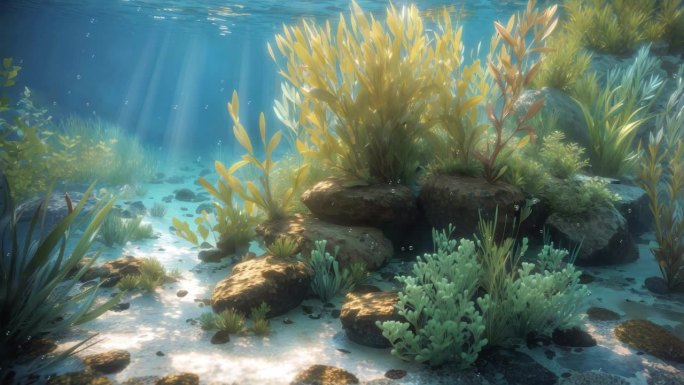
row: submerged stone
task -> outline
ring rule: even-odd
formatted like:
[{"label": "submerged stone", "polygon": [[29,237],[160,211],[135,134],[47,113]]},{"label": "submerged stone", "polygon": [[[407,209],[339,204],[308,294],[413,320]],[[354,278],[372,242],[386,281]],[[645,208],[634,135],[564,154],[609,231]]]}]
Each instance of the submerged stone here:
[{"label": "submerged stone", "polygon": [[593,321],[613,321],[618,320],[621,318],[619,314],[611,310],[605,308],[599,307],[590,307],[587,311],[588,318]]},{"label": "submerged stone", "polygon": [[284,259],[268,256],[267,257],[254,259],[236,264],[228,277],[220,281],[213,290],[211,301],[212,308],[216,313],[231,308],[248,315],[252,308],[259,307],[263,301],[271,307],[267,317],[272,317],[283,314],[298,306],[306,296],[311,278],[313,274],[310,268],[303,263],[293,259]]},{"label": "submerged stone", "polygon": [[366,346],[377,348],[387,348],[391,346],[390,342],[382,335],[382,331],[376,324],[377,321],[401,321],[404,319],[399,316],[395,305],[398,301],[398,291],[388,291],[386,292],[373,292],[361,294],[350,293],[345,297],[345,301],[341,308],[340,315],[340,320],[348,338],[354,342]]},{"label": "submerged stone", "polygon": [[289,385],[339,385],[358,384],[359,382],[358,378],[352,374],[340,368],[324,365],[313,365],[308,368],[298,373],[294,380]]},{"label": "submerged stone", "polygon": [[98,372],[109,374],[119,372],[129,365],[130,361],[130,355],[129,351],[117,349],[84,357],[84,363],[89,367]]},{"label": "submerged stone", "polygon": [[180,373],[178,374],[173,374],[162,377],[155,382],[155,385],[199,385],[199,376],[195,374],[191,373]]},{"label": "submerged stone", "polygon": [[666,329],[647,320],[628,320],[617,326],[614,331],[615,335],[620,341],[625,343],[636,349],[643,351],[660,359],[684,363],[684,341]]}]

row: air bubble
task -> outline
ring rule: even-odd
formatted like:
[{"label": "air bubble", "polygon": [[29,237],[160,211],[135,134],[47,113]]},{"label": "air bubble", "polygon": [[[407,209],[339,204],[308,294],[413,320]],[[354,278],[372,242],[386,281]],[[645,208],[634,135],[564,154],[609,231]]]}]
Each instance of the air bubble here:
[{"label": "air bubble", "polygon": [[208,110],[209,106],[210,105],[205,105],[204,108],[204,110]]},{"label": "air bubble", "polygon": [[173,110],[177,110],[178,109],[178,105],[177,104],[173,106]]},{"label": "air bubble", "polygon": [[127,99],[124,101],[124,105],[128,105],[129,101]]},{"label": "air bubble", "polygon": [[411,244],[408,248],[409,251],[413,251],[414,248]]},{"label": "air bubble", "polygon": [[77,74],[76,77],[77,80],[81,80],[81,75],[79,74]]},{"label": "air bubble", "polygon": [[86,38],[89,38],[90,36],[90,32],[87,32],[85,35]]}]

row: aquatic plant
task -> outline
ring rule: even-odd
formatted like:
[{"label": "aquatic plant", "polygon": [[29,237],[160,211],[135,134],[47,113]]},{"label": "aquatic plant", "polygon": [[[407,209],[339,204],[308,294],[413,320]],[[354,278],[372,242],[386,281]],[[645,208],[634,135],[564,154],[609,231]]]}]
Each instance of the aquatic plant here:
[{"label": "aquatic plant", "polygon": [[271,255],[282,258],[286,258],[295,255],[299,248],[299,246],[294,238],[285,236],[282,236],[277,238],[274,242],[266,247],[266,249]]},{"label": "aquatic plant", "polygon": [[215,324],[218,329],[230,333],[237,333],[243,330],[245,322],[245,316],[241,313],[233,308],[229,308],[217,314],[215,320]]},{"label": "aquatic plant", "polygon": [[260,335],[267,335],[270,330],[270,326],[269,322],[266,317],[266,316],[271,309],[269,305],[264,302],[263,301],[259,307],[255,307],[251,309],[251,315],[252,325],[251,329],[255,334]]},{"label": "aquatic plant", "polygon": [[533,84],[536,88],[549,87],[565,91],[569,91],[574,87],[576,80],[581,78],[588,71],[592,55],[585,50],[575,31],[571,31],[567,27],[552,35],[548,44],[553,50],[546,54],[538,73],[534,79]]},{"label": "aquatic plant", "polygon": [[583,159],[585,149],[574,143],[565,143],[565,135],[560,131],[554,131],[543,138],[539,154],[540,161],[546,166],[552,176],[562,179],[566,179],[570,178],[578,173],[588,166],[588,160]]},{"label": "aquatic plant", "polygon": [[579,283],[579,272],[570,264],[561,265],[550,260],[568,252],[544,249],[538,257],[544,261],[544,271],[532,272],[538,267],[531,263],[518,263],[526,250],[526,239],[519,244],[512,238],[496,241],[495,221],[484,221],[480,219],[478,236],[476,242],[466,239],[458,241],[451,239],[452,228],[440,232],[433,230],[434,253],[419,257],[411,275],[395,277],[403,284],[396,307],[405,321],[388,321],[375,323],[393,346],[392,353],[403,359],[429,363],[434,366],[451,362],[463,368],[473,364],[484,346],[501,345],[513,339],[525,339],[530,331],[548,335],[555,328],[562,329],[577,325],[581,319],[578,308],[589,293],[585,286]]},{"label": "aquatic plant", "polygon": [[203,177],[197,178],[200,185],[216,200],[212,204],[214,208],[213,215],[204,210],[195,218],[196,232],[191,229],[189,223],[176,218],[171,219],[176,230],[176,234],[196,246],[200,245],[200,240],[206,243],[211,233],[215,246],[232,252],[246,245],[255,237],[254,226],[257,218],[254,212],[252,202],[245,202],[243,207],[238,206],[234,198],[234,189],[229,185],[228,178],[235,176],[229,175],[222,162],[215,162],[216,171],[219,177],[215,186]]},{"label": "aquatic plant", "polygon": [[[96,318],[108,310],[119,301],[120,295],[115,296],[102,303],[95,305],[99,283],[75,294],[71,291],[98,257],[99,252],[92,254],[90,259],[84,261],[84,256],[89,252],[99,229],[107,214],[114,204],[114,200],[100,201],[88,213],[83,209],[93,190],[92,184],[77,205],[73,205],[70,199],[66,196],[69,214],[50,229],[42,229],[41,219],[46,213],[46,202],[35,211],[28,226],[20,231],[18,222],[19,214],[15,209],[10,193],[8,180],[2,175],[2,192],[4,205],[0,222],[2,229],[2,252],[0,256],[0,331],[0,363],[4,369],[26,352],[25,348],[32,339],[64,331],[72,326],[85,323]],[[82,348],[89,339],[75,345],[53,358],[42,360],[37,366],[42,367],[60,360]],[[71,239],[75,228],[80,228],[85,225],[79,239]],[[71,246],[67,249],[68,242]]]},{"label": "aquatic plant", "polygon": [[435,93],[435,75],[438,59],[433,55],[430,40],[417,9],[414,5],[398,11],[392,4],[388,7],[384,21],[366,14],[356,3],[352,1],[350,16],[340,18],[335,33],[329,22],[322,26],[305,20],[299,26],[284,26],[283,33],[276,36],[276,45],[283,59],[282,65],[269,45],[270,56],[282,67],[280,73],[302,98],[299,106],[301,131],[305,132],[305,139],[297,140],[297,148],[301,153],[338,169],[350,179],[369,182],[409,184],[415,179],[419,156],[416,143],[425,136],[427,128],[422,116]]},{"label": "aquatic plant", "polygon": [[153,217],[159,218],[163,218],[165,215],[167,211],[167,209],[165,205],[159,203],[155,203],[151,208],[150,211],[150,215]]},{"label": "aquatic plant", "polygon": [[[125,134],[121,128],[99,120],[70,117],[55,124],[47,113],[47,109],[35,106],[29,89],[25,88],[16,108],[3,107],[8,119],[0,119],[0,163],[13,189],[14,198],[24,200],[44,191],[53,183],[90,182],[96,179],[102,183],[115,184],[130,183],[136,180],[150,178],[154,173],[154,158],[149,150],[140,145],[136,138]],[[17,75],[10,71],[4,71],[7,73]]]},{"label": "aquatic plant", "polygon": [[142,290],[148,292],[153,292],[164,283],[172,279],[172,274],[168,273],[160,261],[154,258],[143,258],[139,270],[140,270],[139,274],[135,274],[125,275],[117,284],[117,286],[120,290],[125,291]]},{"label": "aquatic plant", "polygon": [[135,290],[139,288],[140,279],[140,275],[130,274],[131,275],[126,275],[121,278],[117,284],[116,287],[123,292],[127,292]]},{"label": "aquatic plant", "polygon": [[[356,282],[352,276],[348,267],[340,270],[339,263],[336,258],[340,247],[335,247],[333,255],[326,251],[326,240],[320,240],[315,242],[315,246],[310,255],[305,261],[310,266],[314,273],[314,277],[311,281],[310,286],[311,290],[320,298],[323,303],[327,303],[336,295],[341,292],[346,292],[352,289]],[[357,278],[360,274],[357,271]]]},{"label": "aquatic plant", "polygon": [[593,177],[585,180],[574,180],[558,181],[554,183],[549,183],[543,195],[549,203],[552,211],[565,218],[575,218],[585,214],[598,207],[611,206],[620,199],[618,196],[607,188],[608,183],[605,179],[598,177]]},{"label": "aquatic plant", "polygon": [[114,213],[110,213],[105,220],[100,231],[98,239],[108,247],[112,247],[116,244],[123,245],[127,243],[125,242],[152,238],[154,235],[153,227],[149,224],[141,224],[143,216],[136,216],[135,218],[125,219]]},{"label": "aquatic plant", "polygon": [[[276,163],[272,158],[273,154],[279,143],[282,135],[281,131],[277,131],[267,142],[264,116],[261,112],[259,119],[259,129],[261,141],[264,148],[264,160],[260,161],[255,156],[254,148],[246,131],[239,118],[239,101],[237,92],[233,92],[232,101],[228,103],[228,110],[234,123],[233,132],[236,139],[247,152],[240,161],[234,163],[228,170],[221,162],[216,162],[215,166],[220,178],[220,182],[234,191],[248,204],[256,206],[271,220],[285,217],[290,212],[292,197],[306,177],[309,166],[305,164],[298,168],[293,176],[292,185],[280,197],[276,197],[271,186],[271,175]],[[244,182],[233,174],[243,167],[248,165],[257,169],[260,174],[257,185],[253,180]]]},{"label": "aquatic plant", "polygon": [[[680,137],[673,142],[667,143],[666,138],[666,131],[682,129],[668,124],[678,120],[661,117],[658,121],[659,129],[656,134],[650,133],[648,144],[641,158],[642,163],[638,181],[645,190],[649,199],[649,207],[655,223],[655,230],[656,244],[651,250],[657,262],[664,280],[670,290],[684,290],[684,245],[682,241],[684,237],[684,220],[681,213],[682,196],[684,195],[684,140]],[[678,115],[684,113],[684,104],[677,98],[669,100],[675,104],[665,110]]]},{"label": "aquatic plant", "polygon": [[201,329],[204,330],[214,330],[218,328],[216,324],[217,315],[215,313],[211,312],[206,312],[201,314],[199,320]]},{"label": "aquatic plant", "polygon": [[497,181],[507,170],[504,160],[510,155],[512,149],[520,149],[534,139],[535,129],[528,122],[542,109],[544,98],[535,99],[527,108],[521,109],[519,103],[525,89],[529,87],[540,69],[544,55],[549,49],[546,45],[546,40],[556,27],[557,21],[555,14],[558,6],[553,6],[540,11],[535,9],[535,0],[530,0],[525,11],[511,17],[506,25],[495,22],[496,33],[491,40],[491,53],[488,59],[487,67],[495,85],[490,100],[496,100],[485,105],[485,113],[492,126],[494,137],[485,141],[485,149],[475,155],[482,164],[484,177],[490,181]]},{"label": "aquatic plant", "polygon": [[664,80],[654,72],[660,62],[655,58],[649,57],[649,46],[640,48],[633,62],[629,67],[612,69],[607,74],[605,87],[599,87],[596,79],[581,83],[588,86],[577,91],[576,100],[582,111],[587,127],[589,143],[587,149],[593,174],[610,177],[620,177],[633,170],[639,156],[634,150],[634,140],[639,128],[651,115],[650,110],[660,91]]}]

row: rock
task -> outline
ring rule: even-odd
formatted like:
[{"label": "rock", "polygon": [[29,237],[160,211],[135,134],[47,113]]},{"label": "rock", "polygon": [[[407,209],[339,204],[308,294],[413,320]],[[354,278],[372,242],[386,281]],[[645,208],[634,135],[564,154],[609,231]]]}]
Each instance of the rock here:
[{"label": "rock", "polygon": [[155,383],[159,378],[158,376],[139,376],[141,377],[136,377],[130,378],[120,384],[124,385],[154,385]]},{"label": "rock", "polygon": [[230,335],[227,331],[221,330],[220,330],[213,335],[210,342],[215,345],[228,343],[230,340]]},{"label": "rock", "polygon": [[197,207],[195,211],[196,214],[201,214],[203,210],[207,212],[207,213],[211,214],[215,213],[215,209],[213,204],[209,203],[202,203],[197,206]]},{"label": "rock", "polygon": [[624,216],[627,221],[628,230],[632,235],[636,236],[651,230],[653,226],[653,221],[649,206],[649,199],[645,191],[640,187],[616,183],[611,183],[606,186],[610,191],[616,194],[621,199],[615,205],[619,212]]},{"label": "rock", "polygon": [[55,350],[57,346],[53,340],[46,338],[42,338],[32,338],[28,343],[24,343],[17,348],[16,352],[17,358],[21,358],[23,360],[32,360],[48,354]]},{"label": "rock", "polygon": [[[556,375],[527,355],[523,353],[510,349],[497,348],[481,352],[481,353],[475,365],[485,379],[493,383],[506,383],[510,385],[526,385],[530,384],[541,385],[556,385],[558,380]],[[505,378],[506,382],[501,382],[501,377]]]},{"label": "rock", "polygon": [[72,372],[70,373],[62,374],[52,377],[47,380],[47,385],[111,385],[112,383],[107,377],[99,376],[92,373],[80,372]]},{"label": "rock", "polygon": [[507,220],[507,228],[510,228],[511,220],[519,214],[519,209],[524,206],[526,200],[521,190],[514,186],[501,182],[490,183],[481,178],[459,176],[437,175],[428,179],[423,186],[419,198],[419,204],[431,226],[437,229],[444,229],[450,224],[454,224],[455,230],[454,236],[461,237],[471,237],[476,232],[480,214],[484,220],[493,220],[495,212],[498,206],[499,229],[503,229],[503,223]]},{"label": "rock", "polygon": [[99,278],[103,280],[103,287],[114,287],[122,277],[126,275],[135,275],[140,274],[140,267],[143,261],[141,259],[128,255],[130,256],[124,256],[113,261],[108,262],[96,267],[91,267],[81,278],[81,282],[84,282]]},{"label": "rock", "polygon": [[563,330],[555,329],[552,334],[552,340],[556,345],[570,347],[592,347],[597,345],[596,340],[587,332],[579,328],[576,327]]},{"label": "rock", "polygon": [[239,263],[234,266],[230,275],[218,283],[214,288],[211,300],[212,309],[217,313],[227,309],[232,308],[245,314],[249,314],[252,308],[260,306],[263,301],[271,307],[267,317],[271,317],[283,314],[298,306],[307,295],[309,284],[313,274],[310,268],[303,263],[292,259],[282,259],[269,256]]},{"label": "rock", "polygon": [[115,312],[119,312],[127,310],[130,308],[130,303],[128,302],[121,302],[123,303],[119,303],[113,306],[110,310]]},{"label": "rock", "polygon": [[279,236],[287,236],[293,238],[299,246],[299,252],[306,256],[310,254],[314,247],[317,240],[327,240],[326,250],[332,254],[335,246],[339,246],[338,260],[341,268],[347,267],[354,263],[364,263],[369,271],[374,271],[386,264],[392,256],[393,252],[392,244],[382,233],[379,229],[367,227],[357,227],[332,224],[306,216],[298,215],[293,217],[276,221],[266,222],[256,227],[257,234],[263,237],[265,243],[269,244],[275,241]]},{"label": "rock", "polygon": [[592,371],[590,372],[573,373],[570,377],[560,379],[558,385],[629,385],[630,383],[621,377],[604,372]]},{"label": "rock", "polygon": [[130,353],[125,350],[112,350],[105,352],[91,355],[84,357],[84,363],[93,370],[106,374],[116,373],[124,369],[130,362]]},{"label": "rock", "polygon": [[404,370],[395,369],[391,369],[384,373],[385,377],[390,379],[397,380],[402,378],[406,376],[407,372]]},{"label": "rock", "polygon": [[144,215],[147,213],[147,209],[142,201],[136,201],[128,204],[129,210],[135,215]]},{"label": "rock", "polygon": [[289,384],[294,385],[337,385],[358,384],[359,382],[358,378],[352,374],[342,369],[335,367],[323,365],[313,365],[296,375],[295,379]]},{"label": "rock", "polygon": [[212,248],[208,249],[201,250],[198,254],[198,258],[203,262],[218,262],[222,259],[230,255],[230,253],[218,248]]},{"label": "rock", "polygon": [[340,313],[340,320],[348,338],[352,341],[362,345],[377,348],[386,348],[391,346],[390,342],[382,335],[382,331],[376,324],[377,321],[387,321],[391,320],[400,321],[404,319],[398,315],[397,310],[394,306],[398,301],[398,294],[395,290],[385,292],[371,292],[363,294],[349,293],[346,297]]},{"label": "rock", "polygon": [[684,341],[666,329],[647,320],[628,320],[617,326],[614,331],[615,335],[620,341],[629,345],[635,349],[642,351],[664,360],[674,361],[680,363],[684,363]]},{"label": "rock", "polygon": [[185,297],[188,293],[188,291],[186,290],[178,290],[176,294],[179,298]]},{"label": "rock", "polygon": [[155,383],[155,385],[199,385],[199,376],[195,374],[191,373],[182,373],[178,374],[174,374],[165,376],[159,379]]},{"label": "rock", "polygon": [[409,186],[400,185],[380,184],[365,186],[346,186],[344,181],[338,178],[328,178],[318,183],[303,193],[301,200],[315,216],[327,222],[344,225],[364,226],[382,228],[388,225],[408,224],[414,220],[417,214],[416,199]]},{"label": "rock", "polygon": [[644,285],[647,289],[653,293],[663,295],[667,295],[670,291],[668,287],[667,282],[661,277],[649,277],[644,280]]},{"label": "rock", "polygon": [[[64,193],[60,193],[54,192],[47,203],[47,208],[45,212],[44,224],[46,232],[51,229],[68,215],[68,208]],[[46,197],[36,197],[17,205],[16,211],[19,215],[18,222],[23,222],[27,224],[31,222],[35,210],[42,206]],[[84,195],[79,192],[69,192],[67,193],[74,207],[80,202]],[[81,217],[92,209],[97,201],[92,195],[85,204],[81,213]]]},{"label": "rock", "polygon": [[192,202],[194,202],[196,197],[195,193],[191,190],[186,188],[183,188],[175,191],[175,199],[179,201]]},{"label": "rock", "polygon": [[576,264],[583,266],[597,266],[630,262],[638,259],[638,250],[627,228],[627,221],[613,206],[601,206],[586,213],[580,218],[564,218],[556,213],[551,214],[547,220],[546,224],[556,244],[571,245],[582,244],[581,248],[577,257]]},{"label": "rock", "polygon": [[618,320],[621,318],[619,314],[615,312],[605,308],[599,307],[590,307],[587,311],[588,318],[593,321],[613,321]]}]

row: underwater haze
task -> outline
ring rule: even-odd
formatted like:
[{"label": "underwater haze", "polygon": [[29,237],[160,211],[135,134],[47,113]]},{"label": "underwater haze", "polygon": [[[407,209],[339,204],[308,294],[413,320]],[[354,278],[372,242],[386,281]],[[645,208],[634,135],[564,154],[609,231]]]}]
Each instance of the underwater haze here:
[{"label": "underwater haze", "polygon": [[[246,2],[200,1],[35,1],[5,0],[0,5],[0,57],[12,57],[23,68],[19,84],[29,86],[40,103],[47,106],[55,118],[76,114],[86,117],[98,117],[114,123],[137,135],[147,144],[169,150],[201,154],[215,147],[220,140],[226,146],[231,141],[230,120],[225,107],[233,90],[238,90],[244,101],[244,115],[249,127],[255,127],[259,112],[264,111],[273,127],[279,125],[272,113],[272,103],[280,91],[280,81],[275,65],[268,55],[266,46],[285,24],[293,24],[306,17],[317,20],[336,19],[350,8],[345,1],[250,1]],[[420,1],[421,10],[438,12],[441,7],[448,6],[454,11],[465,12],[464,24],[466,46],[473,49],[478,42],[488,43],[493,20],[506,17],[525,5],[522,1],[439,1]],[[383,1],[362,1],[358,4],[377,15],[382,15],[387,4]],[[408,2],[394,2],[399,8]]]},{"label": "underwater haze", "polygon": [[437,385],[684,385],[684,0],[401,0],[249,1],[113,0],[0,0],[0,385]]}]

